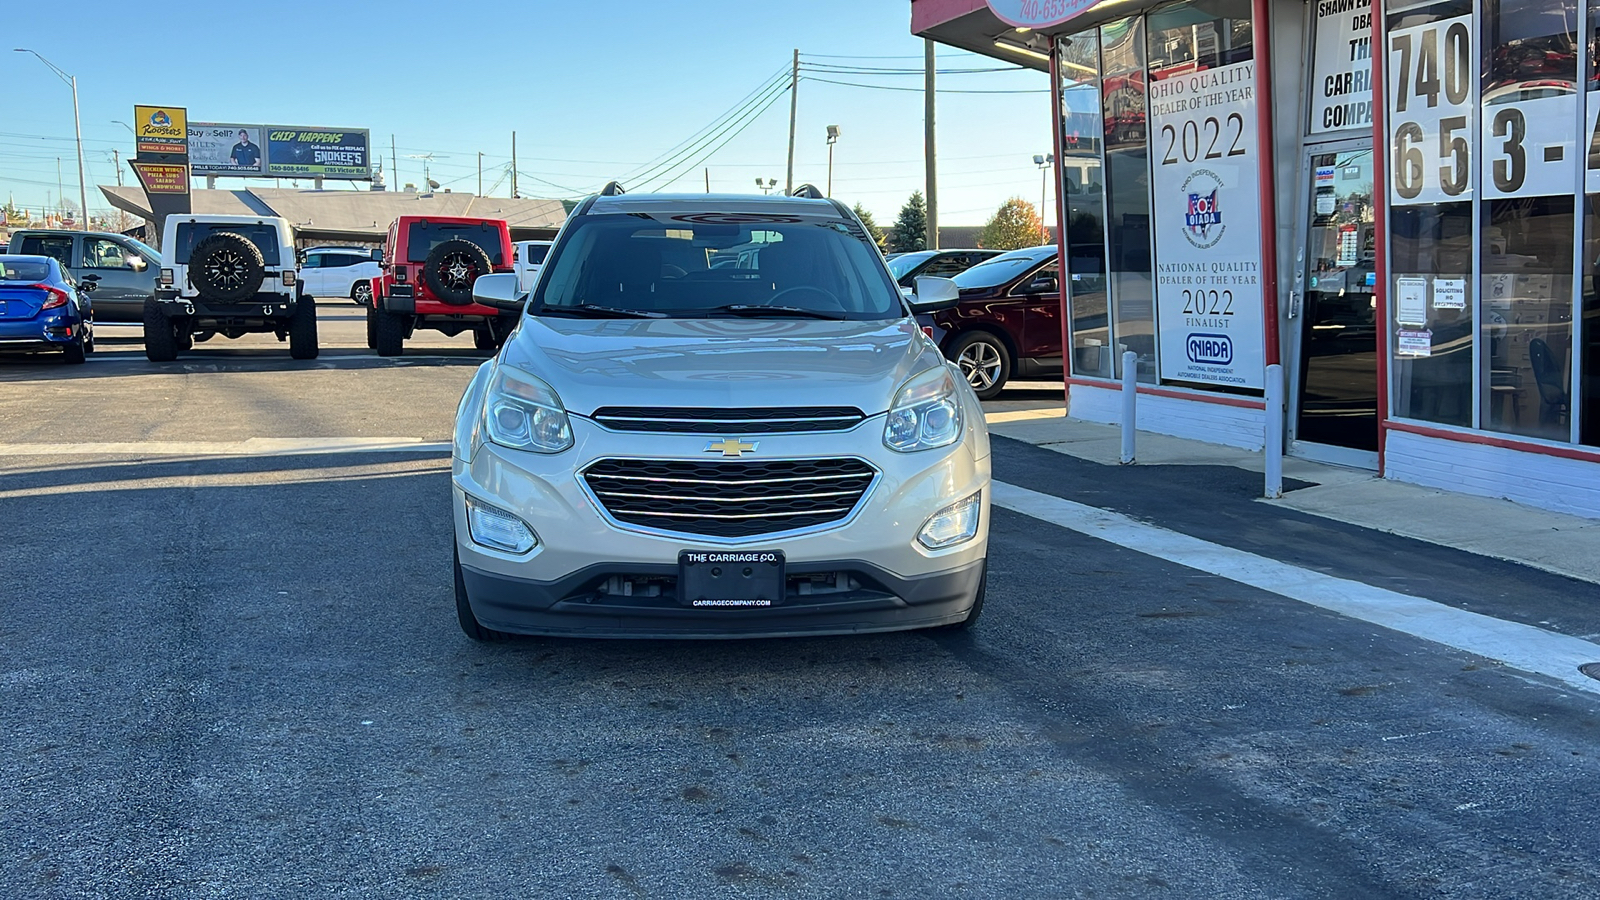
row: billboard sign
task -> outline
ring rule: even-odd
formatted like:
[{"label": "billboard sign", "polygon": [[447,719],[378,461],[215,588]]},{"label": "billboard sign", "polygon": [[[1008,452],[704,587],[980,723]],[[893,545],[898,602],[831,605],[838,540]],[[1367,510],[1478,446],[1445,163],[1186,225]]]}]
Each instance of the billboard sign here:
[{"label": "billboard sign", "polygon": [[192,174],[207,175],[262,176],[266,172],[265,126],[253,124],[191,123],[187,127],[187,138]]},{"label": "billboard sign", "polygon": [[140,156],[147,156],[151,154],[185,154],[187,130],[186,110],[180,107],[135,105],[134,117],[137,149]]},{"label": "billboard sign", "polygon": [[188,195],[189,191],[189,174],[187,166],[180,164],[154,163],[132,160],[131,165],[138,176],[147,195],[168,194]]},{"label": "billboard sign", "polygon": [[275,177],[321,177],[356,180],[370,180],[372,175],[369,156],[370,134],[366,129],[344,129],[268,126],[266,130],[266,174]]},{"label": "billboard sign", "polygon": [[1043,28],[1061,25],[1097,5],[1098,0],[987,0],[987,5],[996,17],[1009,24],[1021,28]]}]

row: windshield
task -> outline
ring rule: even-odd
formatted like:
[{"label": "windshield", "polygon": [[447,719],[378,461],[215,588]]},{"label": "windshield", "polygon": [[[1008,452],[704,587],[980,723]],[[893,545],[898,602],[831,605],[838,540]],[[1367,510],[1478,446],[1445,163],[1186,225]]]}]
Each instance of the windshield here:
[{"label": "windshield", "polygon": [[888,268],[894,277],[898,280],[932,256],[933,252],[915,252],[899,255],[887,261]]},{"label": "windshield", "polygon": [[504,264],[502,232],[496,225],[489,223],[447,223],[418,221],[411,224],[408,232],[407,261],[413,263],[424,263],[434,248],[447,241],[455,239],[468,240],[483,249],[489,257],[491,265],[499,267]]},{"label": "windshield", "polygon": [[899,318],[905,314],[899,291],[884,271],[878,251],[856,224],[842,219],[805,215],[729,214],[701,211],[687,214],[590,215],[573,223],[546,265],[530,309],[535,314],[561,314],[561,309],[642,311],[680,317],[745,314],[850,319]]},{"label": "windshield", "polygon": [[174,263],[181,265],[188,264],[194,247],[214,232],[228,232],[243,235],[260,250],[266,265],[276,267],[279,263],[278,231],[275,226],[268,224],[242,223],[179,223],[175,234]]},{"label": "windshield", "polygon": [[38,283],[50,279],[50,272],[48,263],[41,260],[9,260],[0,256],[0,281],[23,281],[31,283]]},{"label": "windshield", "polygon": [[1024,253],[1008,253],[986,261],[953,276],[952,280],[962,289],[975,289],[996,287],[1019,276],[1031,268],[1054,254],[1054,247]]}]

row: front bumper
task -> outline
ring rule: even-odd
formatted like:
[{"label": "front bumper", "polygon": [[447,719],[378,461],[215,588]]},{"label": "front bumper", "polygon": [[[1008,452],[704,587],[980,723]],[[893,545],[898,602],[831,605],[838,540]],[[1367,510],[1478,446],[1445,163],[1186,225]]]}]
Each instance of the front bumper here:
[{"label": "front bumper", "polygon": [[[484,444],[468,460],[453,459],[455,535],[470,607],[483,626],[512,633],[606,637],[744,637],[873,632],[929,627],[964,620],[975,599],[987,551],[989,459],[977,451],[988,443],[971,438],[972,416],[967,438],[948,448],[909,454],[889,452],[882,444],[883,416],[873,416],[848,433],[765,435],[759,441],[764,459],[859,457],[879,471],[875,482],[845,521],[816,528],[733,540],[664,533],[620,524],[603,514],[576,474],[596,459],[637,458],[706,461],[707,435],[673,435],[612,432],[573,416],[575,447],[561,454],[541,455]],[[780,549],[787,559],[785,601],[757,608],[696,608],[679,603],[675,587],[680,550]],[[478,545],[469,536],[465,498],[469,496],[520,516],[536,533],[541,543],[527,554],[512,555]],[[977,533],[970,541],[930,552],[915,541],[918,530],[938,510],[978,492],[983,499]]]}]

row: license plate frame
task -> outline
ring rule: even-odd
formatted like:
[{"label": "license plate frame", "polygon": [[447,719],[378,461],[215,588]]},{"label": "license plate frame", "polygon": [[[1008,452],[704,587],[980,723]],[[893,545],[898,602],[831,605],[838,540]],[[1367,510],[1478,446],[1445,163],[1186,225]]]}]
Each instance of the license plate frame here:
[{"label": "license plate frame", "polygon": [[786,591],[786,557],[782,550],[732,551],[699,551],[683,550],[679,552],[678,601],[684,606],[707,609],[734,609],[769,608],[783,603]]}]

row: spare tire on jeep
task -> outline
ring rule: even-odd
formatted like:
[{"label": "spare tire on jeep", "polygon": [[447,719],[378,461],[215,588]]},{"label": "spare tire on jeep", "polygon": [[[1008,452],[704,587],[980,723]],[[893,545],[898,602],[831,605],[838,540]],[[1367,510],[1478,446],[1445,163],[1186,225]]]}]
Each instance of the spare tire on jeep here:
[{"label": "spare tire on jeep", "polygon": [[485,250],[469,240],[453,239],[440,243],[427,255],[423,268],[424,283],[433,295],[446,304],[462,306],[472,303],[472,288],[477,277],[493,272],[491,261]]},{"label": "spare tire on jeep", "polygon": [[220,302],[238,302],[251,298],[260,290],[265,274],[265,264],[261,251],[245,236],[232,232],[216,231],[201,240],[194,248],[190,256],[188,278],[202,298]]}]

